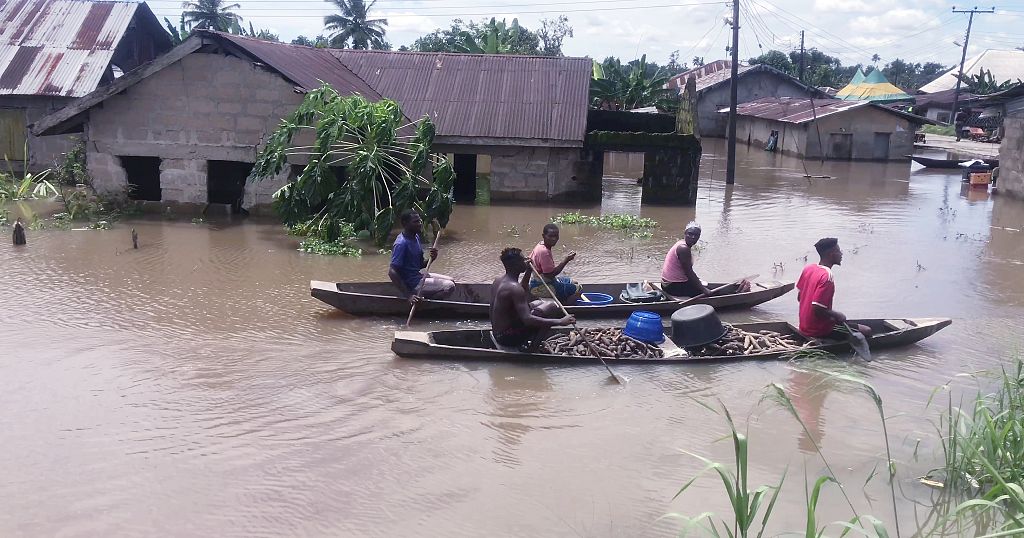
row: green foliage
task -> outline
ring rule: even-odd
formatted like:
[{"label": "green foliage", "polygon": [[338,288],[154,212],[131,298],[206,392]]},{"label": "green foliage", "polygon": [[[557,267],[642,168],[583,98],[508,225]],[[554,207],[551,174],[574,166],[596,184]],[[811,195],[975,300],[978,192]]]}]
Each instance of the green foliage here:
[{"label": "green foliage", "polygon": [[679,100],[676,90],[664,88],[670,78],[665,72],[660,70],[652,75],[648,74],[646,54],[636,62],[624,65],[617,59],[608,59],[603,63],[594,63],[590,89],[591,108],[607,110],[629,110],[649,106],[654,106],[663,111],[673,111],[677,109]]},{"label": "green foliage", "polygon": [[172,42],[175,46],[179,44],[190,37],[191,33],[191,30],[186,23],[184,14],[183,12],[180,18],[179,25],[177,28],[165,17],[164,18],[165,25],[171,37]]},{"label": "green foliage", "polygon": [[[210,29],[225,32],[229,32],[241,22],[242,17],[233,12],[241,7],[239,3],[225,4],[224,0],[193,0],[184,2],[182,15],[183,23],[188,25],[188,29]],[[181,40],[186,37],[178,35]]]},{"label": "green foliage", "polygon": [[573,37],[573,27],[568,24],[568,18],[564,15],[560,15],[554,19],[541,19],[541,27],[536,33],[541,45],[541,53],[546,56],[563,56],[562,49],[562,45],[566,37]]},{"label": "green foliage", "polygon": [[962,91],[973,93],[977,95],[986,95],[1006,90],[1024,83],[1021,79],[1009,80],[998,82],[994,79],[990,70],[980,68],[978,73],[974,75],[960,75],[960,79],[962,83]]},{"label": "green foliage", "polygon": [[10,211],[6,209],[0,209],[0,227],[5,227],[10,225]]},{"label": "green foliage", "polygon": [[315,237],[308,237],[300,243],[298,250],[304,252],[322,255],[357,257],[361,257],[361,249],[347,245],[341,241],[330,241]]},{"label": "green foliage", "polygon": [[633,231],[644,231],[647,229],[657,227],[658,223],[652,219],[623,214],[609,214],[598,216],[583,215],[579,212],[570,212],[557,215],[552,218],[552,222],[562,224],[585,224],[600,227],[618,230]]},{"label": "green foliage", "polygon": [[[733,513],[732,522],[721,520],[722,529],[729,538],[748,537],[752,530],[759,528],[756,536],[761,537],[769,520],[786,476],[785,471],[776,486],[762,485],[752,490],[748,480],[748,467],[749,457],[747,436],[738,431],[727,408],[723,405],[722,410],[729,427],[734,450],[735,469],[731,469],[721,464],[689,452],[683,451],[707,464],[704,470],[685,484],[676,494],[676,498],[692,486],[701,475],[713,470],[718,475],[728,496]],[[710,525],[710,532],[716,536],[722,536],[711,515],[707,514],[706,518]],[[762,504],[768,502],[758,522]]]},{"label": "green foliage", "polygon": [[1011,370],[1001,369],[996,390],[991,393],[978,392],[968,405],[954,406],[951,397],[939,424],[944,456],[944,467],[932,472],[941,474],[946,488],[973,494],[976,498],[962,503],[953,510],[953,518],[975,518],[994,515],[1005,522],[999,532],[1020,531],[1024,526],[1024,362],[1019,357]]},{"label": "green foliage", "polygon": [[[519,24],[515,18],[510,26],[505,20],[499,22],[494,18],[474,22],[454,19],[449,29],[438,29],[417,39],[411,46],[411,50],[426,52],[446,52],[492,54],[535,55],[545,54],[549,46],[553,56],[556,45],[560,53],[561,42],[559,38],[564,39],[564,35],[559,36],[558,32],[566,30],[566,26],[558,27],[558,20],[550,23],[547,32],[545,49],[541,49],[541,40],[538,34]],[[568,27],[569,35],[571,35],[571,27]]]},{"label": "green foliage", "polygon": [[29,172],[29,155],[28,146],[26,140],[23,153],[24,157],[21,168],[23,175],[19,178],[8,158],[4,154],[7,172],[0,171],[0,200],[19,200],[31,198],[46,198],[58,195],[58,189],[47,179],[53,172],[49,169],[37,173]]},{"label": "green foliage", "polygon": [[64,186],[87,185],[92,185],[91,177],[88,172],[86,160],[86,148],[84,140],[80,139],[75,139],[73,146],[56,164],[54,171],[57,180],[59,184]]},{"label": "green foliage", "polygon": [[272,31],[265,29],[256,30],[251,21],[248,26],[248,30],[237,21],[232,24],[231,33],[234,34],[271,42],[280,42],[279,35],[272,32]]},{"label": "green foliage", "polygon": [[329,48],[329,40],[322,34],[311,39],[301,34],[291,41],[291,44],[317,48]]},{"label": "green foliage", "polygon": [[926,125],[921,128],[921,131],[927,134],[933,134],[949,136],[955,136],[955,127],[951,125]]},{"label": "green foliage", "polygon": [[388,25],[387,19],[370,19],[369,12],[378,0],[327,0],[336,7],[339,13],[325,16],[324,21],[325,28],[330,34],[330,47],[344,48],[347,43],[351,42],[351,48],[362,50],[370,49],[381,50],[390,50],[391,46],[386,40],[384,27]]},{"label": "green foliage", "polygon": [[[371,102],[358,95],[341,96],[330,86],[325,85],[308,94],[297,110],[280,124],[258,156],[250,178],[256,180],[280,174],[290,154],[307,156],[309,161],[297,178],[280,189],[274,196],[275,209],[286,225],[298,229],[315,230],[318,237],[327,240],[347,239],[342,232],[367,229],[377,245],[384,245],[398,215],[406,209],[414,208],[429,222],[434,219],[446,227],[453,207],[454,170],[448,159],[430,154],[435,132],[429,117],[416,122],[414,134],[399,134],[399,129],[407,129],[400,107],[391,100]],[[316,132],[313,146],[292,147],[292,139],[298,132],[311,129]],[[346,181],[339,182],[331,167],[344,166]]]}]

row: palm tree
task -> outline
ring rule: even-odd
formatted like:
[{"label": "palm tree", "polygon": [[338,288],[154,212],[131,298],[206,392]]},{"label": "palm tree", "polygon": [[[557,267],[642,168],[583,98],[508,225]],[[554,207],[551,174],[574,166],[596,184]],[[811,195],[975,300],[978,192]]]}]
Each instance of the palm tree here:
[{"label": "palm tree", "polygon": [[389,22],[385,19],[369,19],[368,11],[375,5],[376,0],[372,0],[368,3],[363,0],[327,0],[339,9],[340,14],[333,14],[324,17],[325,29],[330,32],[331,46],[342,47],[351,39],[352,49],[386,49],[391,48],[385,39],[385,32],[384,28]]},{"label": "palm tree", "polygon": [[184,10],[182,16],[185,22],[189,24],[190,28],[201,28],[227,32],[241,21],[242,17],[231,11],[240,8],[240,4],[236,3],[228,5],[224,4],[223,0],[196,0],[183,2],[182,6]]}]

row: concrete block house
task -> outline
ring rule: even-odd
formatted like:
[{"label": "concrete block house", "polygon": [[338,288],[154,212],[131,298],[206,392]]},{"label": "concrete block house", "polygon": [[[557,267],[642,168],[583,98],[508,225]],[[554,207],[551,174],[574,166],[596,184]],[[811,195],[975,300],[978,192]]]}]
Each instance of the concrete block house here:
[{"label": "concrete block house", "polygon": [[[727,134],[728,117],[717,113],[722,108],[730,105],[731,60],[718,60],[673,76],[669,81],[666,87],[683,92],[687,80],[691,77],[695,78],[697,97],[697,113],[698,131],[700,136],[724,138]],[[738,70],[738,103],[743,103],[767,97],[829,97],[822,90],[804,84],[794,77],[766,65],[739,65]]]},{"label": "concrete block house", "polygon": [[492,200],[547,200],[600,196],[601,162],[584,152],[590,63],[588,59],[320,49],[264,41],[202,30],[164,55],[38,122],[36,129],[40,135],[83,131],[89,142],[88,165],[98,190],[112,192],[128,190],[137,199],[186,204],[231,203],[249,207],[265,205],[295,170],[256,184],[244,182],[266,137],[298,106],[306,92],[326,81],[341,93],[360,94],[371,100],[394,98],[413,121],[428,114],[437,125],[436,150],[455,154],[457,196],[475,192],[477,156],[490,156]]},{"label": "concrete block house", "polygon": [[[921,125],[934,122],[925,118],[867,101],[847,101],[836,99],[778,98],[764,98],[739,105],[737,111],[737,141],[765,147],[775,132],[776,136],[776,151],[801,158],[821,158],[833,160],[903,160],[913,153],[915,131]],[[728,107],[718,112],[724,117],[728,114]]]},{"label": "concrete block house", "polygon": [[123,73],[129,71],[169,50],[172,46],[170,38],[146,3],[118,1],[68,0],[0,0],[0,160],[5,154],[18,172],[27,158],[28,168],[35,171],[53,166],[54,160],[71,147],[67,136],[36,137],[31,134],[30,127],[34,122],[114,80]]}]

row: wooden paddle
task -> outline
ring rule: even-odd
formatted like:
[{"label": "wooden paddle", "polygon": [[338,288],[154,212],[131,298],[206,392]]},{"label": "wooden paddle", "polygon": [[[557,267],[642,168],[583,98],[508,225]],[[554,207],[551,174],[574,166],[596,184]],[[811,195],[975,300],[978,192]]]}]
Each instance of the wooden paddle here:
[{"label": "wooden paddle", "polygon": [[[429,276],[429,269],[435,258],[431,258],[428,262],[425,269],[425,274],[418,286],[415,295],[418,299],[422,300],[421,293],[426,280]],[[407,320],[406,327],[409,327],[410,325],[419,302],[419,301],[412,304]],[[436,249],[443,230],[444,229],[439,227],[431,248]]]},{"label": "wooden paddle", "polygon": [[[628,380],[613,371],[601,355],[599,351],[586,335],[584,331],[579,329],[574,322],[573,327],[579,331],[581,337],[590,349],[592,353],[596,356],[605,367],[612,378],[618,383],[622,385],[626,384]],[[535,267],[534,272],[538,274],[539,279],[542,283],[556,304],[561,310],[566,317],[570,315],[557,297],[554,292],[544,279],[542,274],[538,273]],[[528,257],[527,262],[533,268],[533,262]]]},{"label": "wooden paddle", "polygon": [[869,363],[872,359],[870,348],[868,344],[867,339],[861,332],[851,327],[848,323],[844,322],[843,325],[848,332],[847,339],[848,343],[852,347],[856,354]]},{"label": "wooden paddle", "polygon": [[711,290],[706,293],[700,294],[681,302],[678,307],[684,306],[699,299],[712,296],[722,290],[731,286],[737,285],[745,280],[750,280],[759,277],[759,274],[754,274],[723,285]]}]

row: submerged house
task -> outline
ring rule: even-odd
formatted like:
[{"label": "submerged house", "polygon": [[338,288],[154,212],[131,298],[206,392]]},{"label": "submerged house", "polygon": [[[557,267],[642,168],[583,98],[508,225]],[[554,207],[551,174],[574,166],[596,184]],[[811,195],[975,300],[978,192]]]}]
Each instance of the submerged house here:
[{"label": "submerged house", "polygon": [[88,140],[88,166],[98,189],[117,192],[129,187],[130,195],[142,200],[193,204],[226,203],[251,207],[270,203],[272,194],[289,180],[295,169],[255,184],[245,182],[265,138],[298,106],[306,92],[326,82],[343,94],[360,94],[371,100],[395,99],[411,121],[429,115],[437,126],[435,150],[455,154],[457,196],[475,194],[477,156],[488,155],[491,169],[491,199],[522,200],[577,199],[600,194],[601,162],[584,150],[591,63],[590,59],[321,49],[264,41],[211,31],[200,31],[173,50],[38,122],[35,132],[46,135],[83,131]]},{"label": "submerged house", "polygon": [[114,80],[121,74],[133,69],[170,49],[172,45],[170,38],[147,4],[126,1],[62,0],[4,0],[0,5],[0,160],[5,154],[18,171],[26,159],[31,170],[51,167],[58,156],[71,146],[67,137],[36,137],[29,132],[30,125],[46,115]]},{"label": "submerged house", "polygon": [[[728,126],[728,117],[717,113],[722,108],[730,105],[731,60],[718,60],[673,76],[669,81],[667,87],[683,92],[687,79],[694,77],[697,94],[697,114],[698,128],[700,136],[725,137]],[[738,102],[743,103],[767,97],[829,97],[825,93],[817,88],[804,84],[794,77],[767,65],[738,65]]]},{"label": "submerged house", "polygon": [[1024,199],[1024,84],[986,97],[989,104],[1000,107],[1003,118],[1003,126],[1004,134],[1000,144],[999,158],[1000,162],[999,173],[997,184],[1000,193],[1005,193],[1020,199]]},{"label": "submerged house", "polygon": [[[778,152],[802,158],[821,158],[835,160],[901,160],[913,152],[914,134],[919,125],[934,123],[930,120],[867,101],[846,101],[838,99],[765,98],[738,105],[737,139],[752,145],[767,146],[773,138]],[[723,115],[728,112],[726,108],[720,111]]]}]

